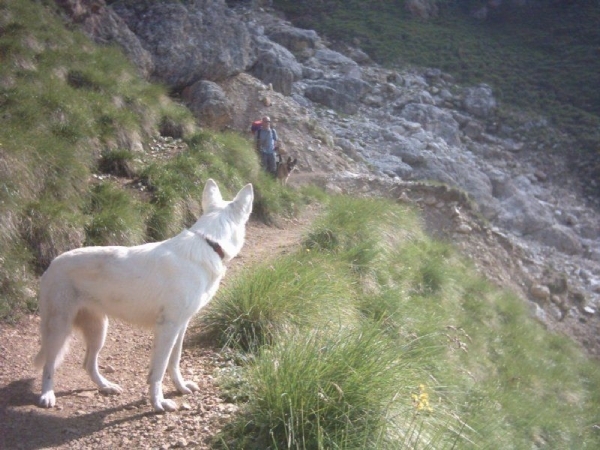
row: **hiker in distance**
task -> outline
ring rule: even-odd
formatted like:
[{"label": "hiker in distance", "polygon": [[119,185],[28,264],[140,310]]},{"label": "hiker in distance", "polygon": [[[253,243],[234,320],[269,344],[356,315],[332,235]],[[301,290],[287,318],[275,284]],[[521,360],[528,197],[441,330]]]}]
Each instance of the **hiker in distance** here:
[{"label": "hiker in distance", "polygon": [[277,168],[276,159],[276,147],[278,138],[277,133],[271,126],[271,121],[270,117],[266,116],[262,118],[261,127],[256,132],[256,149],[260,154],[261,160],[261,164],[266,171],[274,176],[276,175]]}]

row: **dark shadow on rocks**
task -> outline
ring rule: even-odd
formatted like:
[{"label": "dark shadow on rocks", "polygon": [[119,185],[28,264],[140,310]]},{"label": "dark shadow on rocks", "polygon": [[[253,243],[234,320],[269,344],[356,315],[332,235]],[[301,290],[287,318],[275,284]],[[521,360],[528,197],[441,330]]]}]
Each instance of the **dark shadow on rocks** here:
[{"label": "dark shadow on rocks", "polygon": [[[0,449],[17,449],[30,450],[61,446],[68,444],[72,441],[92,434],[109,426],[114,426],[126,421],[134,421],[155,413],[149,411],[122,419],[118,419],[105,423],[106,417],[116,412],[133,407],[138,407],[144,404],[143,400],[136,401],[113,408],[109,408],[74,417],[58,417],[53,410],[43,409],[20,411],[18,407],[37,404],[38,394],[33,391],[34,379],[21,379],[0,388]],[[67,392],[57,393],[57,397],[63,397],[73,393]]]}]

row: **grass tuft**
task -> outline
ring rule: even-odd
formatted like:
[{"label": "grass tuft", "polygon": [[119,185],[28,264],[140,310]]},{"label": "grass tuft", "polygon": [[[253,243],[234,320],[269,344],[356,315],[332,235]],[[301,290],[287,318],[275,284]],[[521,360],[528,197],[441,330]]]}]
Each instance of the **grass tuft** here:
[{"label": "grass tuft", "polygon": [[[448,245],[432,241],[416,229],[390,228],[390,224],[412,223],[412,213],[394,203],[332,196],[298,252],[268,262],[237,279],[214,300],[206,317],[222,343],[244,353],[237,361],[241,366],[224,371],[221,384],[230,398],[242,403],[241,413],[219,437],[217,447],[258,449],[369,448],[393,449],[450,448],[529,448],[533,442],[556,448],[597,448],[600,438],[593,428],[600,418],[597,407],[600,372],[597,361],[589,360],[563,336],[552,334],[530,318],[527,306],[519,297],[499,290],[484,280]],[[379,249],[368,270],[358,270],[352,247],[360,242],[357,236]]]}]

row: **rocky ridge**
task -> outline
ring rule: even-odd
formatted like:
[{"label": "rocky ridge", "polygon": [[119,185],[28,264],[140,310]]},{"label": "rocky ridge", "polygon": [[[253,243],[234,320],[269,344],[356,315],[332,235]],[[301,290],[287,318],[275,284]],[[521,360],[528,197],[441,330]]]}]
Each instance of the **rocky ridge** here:
[{"label": "rocky ridge", "polygon": [[500,119],[493,91],[488,85],[459,86],[450,75],[433,68],[387,69],[374,64],[362,50],[328,42],[313,31],[296,28],[261,2],[228,2],[213,0],[179,2],[76,0],[58,0],[58,4],[97,42],[118,42],[147,78],[166,83],[195,114],[201,126],[246,132],[251,121],[266,113],[274,118],[286,152],[298,157],[301,174],[295,178],[320,183],[331,191],[385,196],[415,203],[440,226],[431,228],[441,237],[457,242],[479,265],[482,272],[531,301],[532,311],[545,325],[567,331],[595,355],[600,355],[600,213],[599,198],[582,195],[581,183],[588,182],[567,171],[567,150],[572,141],[544,119],[512,110],[509,121]]}]

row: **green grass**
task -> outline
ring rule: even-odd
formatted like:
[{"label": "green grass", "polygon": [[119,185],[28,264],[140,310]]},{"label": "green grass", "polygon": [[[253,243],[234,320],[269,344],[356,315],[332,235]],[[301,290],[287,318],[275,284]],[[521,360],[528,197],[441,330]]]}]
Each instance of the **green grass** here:
[{"label": "green grass", "polygon": [[[2,114],[0,133],[0,273],[0,319],[18,320],[19,315],[36,309],[37,278],[55,256],[67,250],[84,245],[131,245],[170,237],[194,222],[201,212],[201,193],[205,182],[210,176],[220,184],[224,197],[231,197],[246,183],[253,182],[257,199],[255,208],[265,220],[274,221],[278,215],[293,216],[310,197],[281,187],[262,173],[251,142],[236,133],[216,133],[198,128],[190,111],[170,99],[165,87],[144,81],[117,47],[98,47],[81,33],[67,29],[53,2],[27,2],[7,0],[0,3],[0,107]],[[174,156],[153,154],[148,144],[158,134],[179,140],[187,149]]]},{"label": "green grass", "polygon": [[278,333],[290,325],[303,329],[309,329],[318,323],[322,327],[339,327],[340,323],[355,322],[358,313],[352,309],[354,291],[346,282],[345,268],[325,257],[316,264],[310,252],[305,251],[280,259],[274,264],[267,262],[257,267],[252,267],[242,276],[236,279],[233,284],[225,287],[203,317],[201,328],[210,334],[215,334],[216,342],[245,351],[256,349],[273,342]]},{"label": "green grass", "polygon": [[208,328],[220,343],[238,352],[238,365],[221,373],[223,393],[240,404],[241,412],[217,439],[217,448],[276,449],[449,448],[595,448],[600,445],[598,397],[600,366],[564,337],[549,332],[531,318],[526,304],[519,298],[490,285],[447,244],[432,241],[419,229],[415,212],[385,200],[330,197],[322,215],[308,231],[303,245],[297,251],[246,271],[220,292],[201,319],[200,329]]},{"label": "green grass", "polygon": [[143,243],[146,238],[146,220],[148,206],[139,201],[125,190],[109,182],[105,182],[91,187],[91,196],[89,208],[85,211],[90,219],[85,228],[86,236],[85,245],[137,245]]}]

